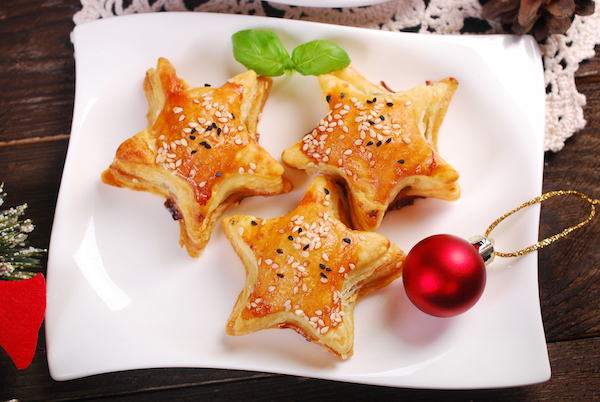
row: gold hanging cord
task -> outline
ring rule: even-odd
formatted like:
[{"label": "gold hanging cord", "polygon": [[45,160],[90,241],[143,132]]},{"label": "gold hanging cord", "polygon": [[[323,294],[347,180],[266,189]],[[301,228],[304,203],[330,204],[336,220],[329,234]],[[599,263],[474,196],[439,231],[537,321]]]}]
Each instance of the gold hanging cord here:
[{"label": "gold hanging cord", "polygon": [[494,251],[494,254],[500,257],[512,257],[521,256],[528,253],[542,248],[565,236],[589,223],[594,217],[596,213],[595,205],[600,204],[600,200],[591,198],[579,192],[571,190],[558,190],[554,191],[548,192],[525,203],[504,215],[491,224],[485,233],[485,237],[488,238],[492,230],[502,221],[509,216],[526,207],[538,203],[542,202],[552,197],[562,195],[575,195],[591,204],[591,211],[589,217],[584,221],[574,226],[568,228],[559,233],[540,241],[533,245],[515,252],[509,253]]}]

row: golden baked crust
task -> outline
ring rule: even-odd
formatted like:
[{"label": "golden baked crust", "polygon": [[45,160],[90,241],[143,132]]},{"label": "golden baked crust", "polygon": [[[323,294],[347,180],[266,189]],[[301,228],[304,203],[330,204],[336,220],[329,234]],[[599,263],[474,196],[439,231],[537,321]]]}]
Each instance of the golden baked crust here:
[{"label": "golden baked crust", "polygon": [[293,185],[283,177],[283,166],[273,159],[257,142],[256,126],[272,84],[272,79],[258,76],[252,70],[236,76],[219,88],[205,87],[193,88],[177,76],[175,70],[168,60],[160,58],[156,69],[150,69],[146,74],[144,88],[149,105],[147,128],[121,144],[111,165],[101,176],[106,184],[152,193],[167,198],[165,205],[181,228],[180,244],[186,248],[190,256],[197,258],[206,245],[218,219],[229,205],[251,195],[275,195],[290,191]]},{"label": "golden baked crust", "polygon": [[243,215],[223,216],[221,223],[225,233],[245,266],[248,281],[239,297],[226,326],[227,333],[231,335],[242,335],[268,328],[291,328],[340,358],[346,359],[352,355],[354,334],[353,312],[356,302],[365,295],[388,284],[401,275],[405,255],[400,248],[383,236],[376,233],[350,230],[343,222],[345,213],[334,180],[323,176],[317,176],[311,181],[301,202],[293,211],[282,217],[265,220]]},{"label": "golden baked crust", "polygon": [[437,151],[437,139],[438,131],[457,85],[456,79],[448,78],[436,83],[429,82],[405,92],[392,92],[383,87],[372,84],[350,67],[343,70],[320,76],[319,81],[323,96],[328,103],[329,113],[312,132],[283,153],[283,162],[292,167],[329,175],[345,185],[348,194],[352,223],[357,230],[374,230],[378,228],[387,210],[411,202],[416,197],[431,197],[447,200],[456,200],[459,196],[458,173],[440,157]]}]

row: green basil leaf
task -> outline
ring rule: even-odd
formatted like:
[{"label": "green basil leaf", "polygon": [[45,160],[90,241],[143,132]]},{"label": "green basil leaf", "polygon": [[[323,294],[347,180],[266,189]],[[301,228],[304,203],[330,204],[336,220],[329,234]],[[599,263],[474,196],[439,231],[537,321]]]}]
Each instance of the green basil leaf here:
[{"label": "green basil leaf", "polygon": [[315,40],[299,46],[292,52],[292,60],[297,71],[303,75],[317,75],[325,74],[345,68],[350,64],[350,59],[348,55],[344,50],[334,43],[326,40]]},{"label": "green basil leaf", "polygon": [[277,35],[271,32],[262,30],[245,30],[235,33],[232,37],[233,47],[233,51],[235,59],[249,69],[254,70],[257,74],[265,76],[279,76],[285,73],[289,75],[294,72],[294,67],[287,51],[277,36]]}]

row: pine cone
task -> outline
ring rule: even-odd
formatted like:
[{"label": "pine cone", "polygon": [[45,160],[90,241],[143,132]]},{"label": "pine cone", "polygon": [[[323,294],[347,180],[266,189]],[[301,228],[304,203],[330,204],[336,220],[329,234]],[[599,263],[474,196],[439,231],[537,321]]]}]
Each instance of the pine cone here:
[{"label": "pine cone", "polygon": [[480,0],[483,5],[482,12],[482,18],[491,19],[501,18],[501,22],[511,26],[511,31],[519,35],[530,33],[539,41],[543,40],[550,34],[563,34],[570,27],[575,14],[583,16],[594,14],[595,8],[595,0],[491,0],[487,2]]}]

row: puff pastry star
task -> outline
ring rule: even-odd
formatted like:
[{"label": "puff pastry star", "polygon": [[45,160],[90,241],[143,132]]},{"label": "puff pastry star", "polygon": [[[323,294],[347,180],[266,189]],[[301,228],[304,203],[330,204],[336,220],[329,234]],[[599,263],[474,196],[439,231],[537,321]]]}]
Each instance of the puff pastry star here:
[{"label": "puff pastry star", "polygon": [[208,242],[213,228],[223,212],[229,205],[249,195],[277,195],[291,190],[292,184],[283,177],[283,166],[273,159],[257,142],[256,128],[260,113],[267,99],[272,83],[271,79],[258,76],[252,70],[236,76],[219,88],[205,87],[190,87],[184,80],[177,77],[175,70],[168,60],[160,58],[156,69],[149,69],[143,85],[149,105],[148,127],[121,144],[111,165],[101,176],[106,184],[152,193],[166,198],[165,206],[180,224],[180,244],[186,248],[190,256],[197,258]]},{"label": "puff pastry star", "polygon": [[456,79],[448,78],[436,83],[429,82],[406,92],[392,92],[383,87],[372,84],[352,68],[348,68],[319,77],[319,83],[324,97],[328,103],[329,112],[316,128],[297,143],[283,152],[283,162],[292,167],[306,170],[310,173],[319,172],[333,177],[345,185],[348,195],[353,226],[362,230],[374,230],[379,227],[386,211],[410,203],[417,197],[433,197],[446,200],[456,200],[461,193],[457,182],[459,175],[437,152],[437,141],[438,131],[457,85]]},{"label": "puff pastry star", "polygon": [[266,220],[244,215],[224,216],[221,223],[225,233],[245,266],[247,277],[247,282],[237,301],[226,327],[227,334],[242,335],[268,328],[291,328],[338,357],[345,359],[353,355],[354,324],[353,313],[356,302],[365,295],[388,284],[401,275],[405,253],[381,234],[351,230],[343,222],[345,214],[333,179],[317,175],[310,183],[300,204],[290,213],[282,217]]}]

